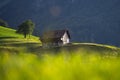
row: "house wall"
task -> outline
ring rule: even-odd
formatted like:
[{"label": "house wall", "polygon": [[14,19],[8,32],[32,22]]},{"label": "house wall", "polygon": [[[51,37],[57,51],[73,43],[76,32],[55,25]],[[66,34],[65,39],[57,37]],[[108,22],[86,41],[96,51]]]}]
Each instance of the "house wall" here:
[{"label": "house wall", "polygon": [[67,35],[66,31],[61,39],[63,42],[63,44],[67,44],[71,41],[69,41],[68,33]]}]

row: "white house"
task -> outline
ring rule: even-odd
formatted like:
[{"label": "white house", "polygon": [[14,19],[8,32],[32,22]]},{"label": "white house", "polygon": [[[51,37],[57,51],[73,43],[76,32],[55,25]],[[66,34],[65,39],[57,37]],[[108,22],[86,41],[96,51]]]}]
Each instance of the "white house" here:
[{"label": "white house", "polygon": [[53,31],[48,31],[44,32],[41,38],[42,43],[43,47],[49,47],[60,46],[68,44],[70,42],[70,38],[71,38],[68,30],[55,30]]}]

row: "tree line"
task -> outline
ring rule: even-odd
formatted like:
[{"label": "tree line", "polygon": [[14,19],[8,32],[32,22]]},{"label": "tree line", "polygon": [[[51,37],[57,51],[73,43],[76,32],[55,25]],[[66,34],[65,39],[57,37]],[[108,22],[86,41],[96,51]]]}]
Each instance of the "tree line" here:
[{"label": "tree line", "polygon": [[[31,36],[33,32],[35,27],[35,23],[30,19],[29,19],[25,21],[16,27],[18,27],[18,30],[17,28],[16,33],[20,34],[24,34],[23,35],[25,39],[28,35],[30,39],[30,34]],[[0,19],[0,26],[7,27],[9,27],[7,22],[4,20]]]}]

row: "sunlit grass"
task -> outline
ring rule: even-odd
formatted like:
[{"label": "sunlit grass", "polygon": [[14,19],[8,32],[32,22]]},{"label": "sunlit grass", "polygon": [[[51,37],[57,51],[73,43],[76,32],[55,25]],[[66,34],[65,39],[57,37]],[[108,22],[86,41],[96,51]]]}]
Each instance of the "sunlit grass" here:
[{"label": "sunlit grass", "polygon": [[[100,47],[104,47],[114,49],[118,49],[118,47],[117,47],[110,45],[101,44],[91,43],[71,43],[75,45],[81,45],[79,44],[84,45],[92,45]],[[120,49],[120,48],[119,48],[119,49]]]},{"label": "sunlit grass", "polygon": [[120,65],[120,59],[119,55],[120,53],[120,49],[116,47],[112,46],[98,44],[90,43],[79,43],[71,45],[59,47],[56,47],[48,49],[44,49],[39,46],[41,46],[41,42],[40,42],[38,37],[32,36],[31,37],[31,38],[24,39],[22,35],[18,34],[15,33],[15,30],[7,28],[0,27],[0,38],[1,36],[0,43],[0,80],[119,80],[120,78],[120,69],[119,71]]},{"label": "sunlit grass", "polygon": [[81,52],[72,53],[62,52],[56,55],[49,54],[45,54],[41,56],[39,56],[32,54],[17,54],[12,55],[8,53],[1,54],[0,59],[0,80],[119,80],[120,78],[120,69],[119,71],[120,65],[120,58],[118,57],[107,57],[93,54],[87,55],[79,53]]},{"label": "sunlit grass", "polygon": [[20,34],[16,34],[16,30],[13,29],[0,26],[0,52],[4,52],[19,53],[21,51],[22,52],[26,52],[26,49],[30,50],[29,49],[30,47],[34,47],[42,45],[41,44],[41,43],[39,39],[39,37],[33,36],[31,35],[29,39],[29,37],[25,38],[24,37],[24,36]]},{"label": "sunlit grass", "polygon": [[4,41],[8,40],[7,41],[11,40],[18,41],[26,41],[37,42],[35,41],[40,42],[39,37],[36,37],[31,35],[30,38],[28,36],[26,40],[22,34],[16,34],[16,30],[9,28],[7,28],[0,26],[0,38],[4,38],[1,40],[6,40]]}]

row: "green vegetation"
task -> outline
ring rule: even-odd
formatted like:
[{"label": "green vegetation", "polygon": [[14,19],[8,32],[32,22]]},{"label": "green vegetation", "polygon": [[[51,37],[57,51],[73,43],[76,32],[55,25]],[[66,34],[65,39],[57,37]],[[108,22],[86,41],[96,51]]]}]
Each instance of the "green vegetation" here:
[{"label": "green vegetation", "polygon": [[18,30],[16,32],[20,34],[23,34],[24,36],[24,38],[26,38],[28,34],[29,36],[30,38],[30,36],[33,32],[35,25],[32,21],[33,20],[26,20],[26,21],[22,23],[22,24],[18,26]]},{"label": "green vegetation", "polygon": [[112,57],[96,55],[85,55],[84,52],[69,53],[65,52],[62,52],[57,55],[53,55],[47,54],[42,55],[41,57],[33,54],[22,54],[16,55],[6,54],[8,53],[1,55],[0,60],[0,80],[119,80],[120,78],[120,69],[119,71],[120,65],[120,58],[118,57]]},{"label": "green vegetation", "polygon": [[90,43],[72,43],[72,44],[60,47],[44,48],[41,47],[41,42],[40,42],[38,37],[33,36],[32,35],[30,39],[28,38],[23,38],[23,36],[19,34],[16,34],[16,30],[15,30],[8,28],[0,27],[0,80],[119,80],[120,78],[120,69],[119,71],[120,65],[120,48],[119,48],[112,46]]},{"label": "green vegetation", "polygon": [[2,51],[14,53],[19,53],[19,51],[27,52],[26,51],[26,49],[29,53],[30,49],[31,48],[36,46],[40,46],[41,44],[41,43],[38,37],[33,36],[32,35],[30,39],[28,38],[24,39],[22,35],[20,34],[16,34],[16,30],[8,28],[2,27],[0,25],[0,52],[4,52]]},{"label": "green vegetation", "polygon": [[15,32],[16,30],[9,28],[7,28],[0,26],[0,38],[8,37],[9,39],[9,37],[14,38],[22,38],[22,35],[16,34]]},{"label": "green vegetation", "polygon": [[120,49],[116,47],[112,46],[98,44],[88,43],[73,43],[70,45],[65,46],[61,47],[59,47],[44,49],[41,47],[41,43],[39,39],[39,37],[31,36],[30,40],[29,38],[26,38],[26,39],[20,34],[16,34],[16,30],[8,28],[2,27],[0,27],[0,52],[5,51],[5,52],[16,53],[20,53],[21,50],[24,53],[29,53],[42,54],[48,52],[48,53],[51,52],[55,54],[60,51],[63,50],[70,52],[73,52],[77,50],[85,52],[89,52],[94,53],[103,54],[107,55],[106,54],[112,55],[114,54],[119,55],[120,51]]}]

